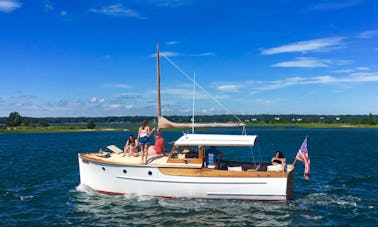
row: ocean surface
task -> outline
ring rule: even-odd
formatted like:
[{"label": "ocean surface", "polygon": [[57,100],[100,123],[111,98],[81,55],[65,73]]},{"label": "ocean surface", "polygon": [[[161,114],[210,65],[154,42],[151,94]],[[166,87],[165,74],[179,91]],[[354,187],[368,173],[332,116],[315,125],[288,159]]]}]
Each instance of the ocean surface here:
[{"label": "ocean surface", "polygon": [[[224,200],[167,199],[138,196],[117,196],[100,194],[80,184],[77,156],[79,152],[99,151],[112,143],[123,148],[124,141],[131,132],[29,133],[0,133],[0,226],[48,226],[52,225],[97,226],[131,226],[152,225],[163,226],[167,225],[182,226],[344,226],[378,226],[378,129],[313,129],[291,128],[248,128],[247,133],[260,135],[259,147],[263,161],[269,161],[277,149],[283,151],[289,163],[293,160],[305,137],[308,136],[308,148],[311,161],[311,174],[310,181],[303,180],[303,163],[297,162],[295,171],[294,192],[294,199],[287,202],[263,202]],[[172,141],[182,135],[182,131],[164,131],[165,141]],[[225,129],[227,133],[240,134],[240,129]],[[224,154],[229,158],[236,158],[237,154]],[[218,130],[211,133],[221,133]]]}]

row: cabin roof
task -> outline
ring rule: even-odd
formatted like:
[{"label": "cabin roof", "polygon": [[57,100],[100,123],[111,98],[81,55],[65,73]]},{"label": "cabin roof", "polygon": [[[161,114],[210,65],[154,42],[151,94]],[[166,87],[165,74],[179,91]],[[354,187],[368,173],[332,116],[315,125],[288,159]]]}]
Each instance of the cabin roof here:
[{"label": "cabin roof", "polygon": [[197,145],[206,146],[254,146],[254,145],[257,140],[258,136],[256,135],[232,135],[210,134],[184,134],[183,136],[178,139],[175,143],[175,145],[184,146],[193,146]]}]

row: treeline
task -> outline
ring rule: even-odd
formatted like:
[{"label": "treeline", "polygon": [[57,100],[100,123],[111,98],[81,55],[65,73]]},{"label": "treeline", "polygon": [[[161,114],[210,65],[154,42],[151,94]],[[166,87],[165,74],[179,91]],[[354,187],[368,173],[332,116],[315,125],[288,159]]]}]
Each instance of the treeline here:
[{"label": "treeline", "polygon": [[[245,115],[237,116],[240,120],[248,125],[261,124],[293,124],[304,123],[309,124],[309,123],[332,124],[346,124],[355,125],[359,124],[368,125],[378,125],[378,115],[372,115],[371,113],[367,115],[298,115],[294,114],[284,115],[272,115],[268,114],[252,115]],[[24,125],[28,126],[39,125],[75,125],[86,124],[89,122],[94,122],[97,124],[109,125],[124,124],[140,124],[142,121],[147,120],[152,124],[156,122],[156,117],[146,116],[124,116],[118,117],[114,116],[104,117],[47,117],[43,118],[23,117],[16,112],[9,114],[9,117],[0,117],[0,125],[5,126],[11,126]],[[195,122],[237,122],[238,120],[232,115],[200,115],[195,117]],[[191,116],[167,116],[168,119],[175,122],[191,122]]]},{"label": "treeline", "polygon": [[[359,124],[372,125],[378,125],[378,115],[371,115],[373,114],[365,115],[297,115],[293,114],[285,115],[278,115],[262,114],[260,115],[245,115],[237,116],[241,121],[250,125],[261,123],[268,124],[276,124],[283,123],[281,124],[309,123],[338,124],[348,124],[355,125]],[[196,122],[237,122],[238,120],[232,115],[204,115],[202,116],[196,116],[195,119]],[[191,122],[191,116],[169,116],[167,118],[173,121],[178,122]]]}]

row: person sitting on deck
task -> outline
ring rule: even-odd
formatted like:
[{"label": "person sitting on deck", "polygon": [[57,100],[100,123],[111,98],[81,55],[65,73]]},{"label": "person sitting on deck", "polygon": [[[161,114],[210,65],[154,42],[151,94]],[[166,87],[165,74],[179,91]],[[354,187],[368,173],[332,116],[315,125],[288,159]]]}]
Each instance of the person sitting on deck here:
[{"label": "person sitting on deck", "polygon": [[[223,156],[223,153],[218,150],[216,146],[210,146],[210,148],[206,150],[205,154],[205,158],[206,166],[209,168],[218,168],[219,166],[220,161]],[[219,155],[219,159],[218,157]]]},{"label": "person sitting on deck", "polygon": [[271,160],[272,165],[277,165],[279,164],[284,165],[286,161],[286,160],[282,152],[280,151],[276,151],[275,155]]},{"label": "person sitting on deck", "polygon": [[138,145],[138,141],[131,133],[128,138],[124,147],[124,157],[127,153],[128,156],[134,156],[134,157],[138,156],[138,148],[137,150]]},{"label": "person sitting on deck", "polygon": [[166,151],[166,146],[165,141],[160,132],[159,131],[155,133],[155,143],[154,145],[149,147],[148,150],[148,154],[151,155],[155,155],[164,156]]}]

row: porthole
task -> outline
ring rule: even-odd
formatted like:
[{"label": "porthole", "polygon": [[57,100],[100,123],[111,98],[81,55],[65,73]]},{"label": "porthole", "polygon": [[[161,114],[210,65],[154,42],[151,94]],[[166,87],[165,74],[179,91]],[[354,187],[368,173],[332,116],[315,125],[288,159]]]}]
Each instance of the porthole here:
[{"label": "porthole", "polygon": [[102,170],[105,171],[105,167],[102,167]]},{"label": "porthole", "polygon": [[126,174],[127,172],[126,168],[125,170],[124,168],[123,173]]},{"label": "porthole", "polygon": [[152,173],[151,171],[150,171],[148,171],[148,175],[150,175],[151,177]]}]

